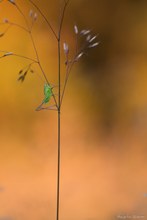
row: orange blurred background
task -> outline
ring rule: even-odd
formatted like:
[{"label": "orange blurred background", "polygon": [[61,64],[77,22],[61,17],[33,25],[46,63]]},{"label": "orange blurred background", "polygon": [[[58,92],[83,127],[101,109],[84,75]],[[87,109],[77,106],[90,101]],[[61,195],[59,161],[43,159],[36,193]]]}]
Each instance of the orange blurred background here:
[{"label": "orange blurred background", "polygon": [[[112,0],[75,0],[69,3],[64,22],[62,42],[68,42],[71,51],[74,50],[74,34],[73,27],[76,23],[80,29],[91,29],[93,34],[99,33],[98,39],[100,43],[98,47],[93,49],[74,66],[66,92],[62,110],[62,127],[61,176],[61,201],[60,212],[61,220],[109,220],[125,218],[130,215],[129,219],[147,219],[147,132],[147,1],[127,0],[122,1]],[[1,104],[0,113],[0,220],[6,219],[27,220],[55,220],[56,195],[57,145],[57,118],[56,112],[50,111],[35,112],[35,108],[40,104],[43,98],[43,83],[40,79],[39,69],[34,65],[35,74],[29,74],[23,84],[17,81],[19,71],[28,64],[27,60],[10,56],[0,60],[1,79],[0,84],[1,91],[0,100]],[[33,34],[42,65],[51,83],[57,85],[57,48],[56,41],[44,22],[39,13],[33,30]],[[28,34],[16,27],[12,27],[0,40],[0,50],[12,51],[16,53],[35,58],[35,54]],[[44,13],[53,26],[57,30],[59,10],[63,2],[46,0],[34,0]],[[24,26],[25,22],[14,6],[6,0],[0,4],[0,17],[1,21],[5,18]],[[17,4],[22,8],[27,17],[30,9],[35,10],[28,1],[16,0]],[[62,54],[62,77],[64,80],[64,54]],[[0,32],[5,31],[6,25],[0,25]]]}]

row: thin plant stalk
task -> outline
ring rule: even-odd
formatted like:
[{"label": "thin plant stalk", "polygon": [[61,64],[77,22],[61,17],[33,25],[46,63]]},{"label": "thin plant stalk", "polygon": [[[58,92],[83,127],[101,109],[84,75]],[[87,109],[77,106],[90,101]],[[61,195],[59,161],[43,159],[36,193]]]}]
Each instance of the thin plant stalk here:
[{"label": "thin plant stalk", "polygon": [[59,27],[58,36],[58,147],[57,164],[57,198],[56,215],[56,220],[59,220],[60,208],[60,178],[61,160],[61,34],[63,22],[66,9],[67,6],[69,1],[65,2],[64,7],[61,15]]},{"label": "thin plant stalk", "polygon": [[59,220],[59,216],[60,200],[60,167],[61,153],[60,155],[61,147],[61,115],[60,117],[61,109],[60,99],[61,95],[61,57],[60,38],[59,36],[58,45],[58,148],[57,163],[58,163],[57,166],[57,198],[56,215],[56,220]]},{"label": "thin plant stalk", "polygon": [[0,58],[4,58],[8,56],[9,55],[10,56],[14,56],[26,59],[27,60],[33,61],[33,63],[38,63],[38,61],[36,60],[23,55],[17,54],[16,53],[8,54],[11,52],[8,51],[0,50],[1,53],[3,53],[5,54],[0,57]]}]

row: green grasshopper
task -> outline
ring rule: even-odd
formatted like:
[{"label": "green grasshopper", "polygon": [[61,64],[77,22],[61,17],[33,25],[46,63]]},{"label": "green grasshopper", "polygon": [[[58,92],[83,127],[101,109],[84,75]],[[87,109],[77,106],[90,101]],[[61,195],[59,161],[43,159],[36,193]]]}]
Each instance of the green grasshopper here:
[{"label": "green grasshopper", "polygon": [[51,85],[45,84],[44,87],[44,93],[45,99],[44,97],[43,103],[48,103],[50,100],[53,94],[52,89],[54,88],[50,86]]},{"label": "green grasshopper", "polygon": [[42,105],[48,103],[53,95],[52,89],[54,88],[48,84],[44,84],[44,98],[42,102],[36,109],[36,111],[38,111],[42,109]]}]

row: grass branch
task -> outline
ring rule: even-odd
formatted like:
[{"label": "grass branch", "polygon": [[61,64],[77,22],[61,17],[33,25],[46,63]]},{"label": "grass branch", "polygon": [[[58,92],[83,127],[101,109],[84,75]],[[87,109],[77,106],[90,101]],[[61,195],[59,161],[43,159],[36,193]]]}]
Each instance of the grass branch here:
[{"label": "grass branch", "polygon": [[57,41],[58,39],[57,34],[55,32],[52,26],[44,14],[41,10],[32,0],[28,0],[38,11],[44,19],[46,22],[51,31],[56,39]]},{"label": "grass branch", "polygon": [[[24,19],[27,27],[29,31],[29,33],[32,43],[36,56],[37,62],[42,73],[48,85],[50,85],[49,81],[46,75],[45,71],[44,71],[42,66],[40,60],[37,49],[35,42],[33,37],[32,32],[30,28],[27,20],[26,17],[22,11],[19,7],[20,6],[16,5],[17,10],[18,10]],[[53,92],[53,98],[56,106],[58,109],[58,106],[55,95],[54,94]]]},{"label": "grass branch", "polygon": [[69,1],[70,0],[66,1],[65,1],[63,9],[60,20],[59,28],[58,35],[58,40],[60,40],[62,27],[65,13],[67,5],[68,5]]},{"label": "grass branch", "polygon": [[26,59],[32,61],[33,61],[33,62],[38,64],[38,61],[36,60],[23,55],[17,54],[12,52],[12,53],[8,51],[2,50],[0,50],[1,53],[4,53],[0,58],[4,58],[10,56],[14,56]]},{"label": "grass branch", "polygon": [[62,92],[61,96],[60,107],[61,107],[65,93],[66,88],[68,81],[70,73],[75,62],[76,61],[72,61],[71,63],[66,65],[66,74],[65,78]]},{"label": "grass branch", "polygon": [[10,25],[15,26],[22,29],[27,32],[29,32],[29,30],[22,26],[16,23],[10,22],[9,23]]}]

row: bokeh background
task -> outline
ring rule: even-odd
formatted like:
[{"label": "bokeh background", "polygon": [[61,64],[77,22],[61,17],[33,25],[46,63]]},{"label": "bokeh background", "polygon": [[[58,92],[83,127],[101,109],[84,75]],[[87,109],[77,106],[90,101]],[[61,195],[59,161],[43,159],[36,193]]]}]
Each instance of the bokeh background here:
[{"label": "bokeh background", "polygon": [[[130,215],[129,219],[147,219],[147,177],[146,173],[147,167],[147,0],[141,0],[75,0],[70,2],[64,22],[62,42],[68,42],[71,53],[74,49],[74,34],[73,27],[76,23],[80,29],[91,29],[93,34],[98,33],[99,46],[93,49],[74,66],[66,92],[62,110],[62,136],[61,169],[61,203],[60,212],[61,220],[111,220],[125,218]],[[17,81],[19,70],[28,64],[27,60],[10,56],[0,60],[0,101],[1,105],[0,112],[0,219],[29,220],[55,220],[56,196],[57,143],[57,121],[56,112],[50,111],[35,112],[35,108],[41,103],[43,96],[43,82],[40,78],[41,74],[34,64],[35,74],[29,74],[23,84]],[[33,30],[33,33],[40,59],[50,81],[56,85],[57,81],[57,46],[54,38],[39,14]],[[0,40],[0,50],[5,50],[35,58],[35,54],[28,34],[16,27],[12,27]],[[56,31],[58,26],[58,16],[63,2],[47,0],[34,0],[49,20]],[[25,25],[24,20],[13,5],[4,0],[0,5],[0,16],[1,22],[6,18],[21,25]],[[16,0],[28,18],[29,9],[35,10],[27,0]],[[62,59],[62,77],[64,80],[64,53]],[[1,34],[8,25],[0,25]]]}]

